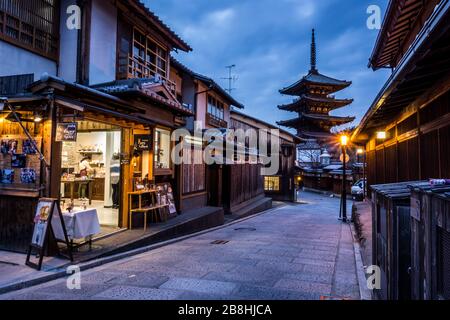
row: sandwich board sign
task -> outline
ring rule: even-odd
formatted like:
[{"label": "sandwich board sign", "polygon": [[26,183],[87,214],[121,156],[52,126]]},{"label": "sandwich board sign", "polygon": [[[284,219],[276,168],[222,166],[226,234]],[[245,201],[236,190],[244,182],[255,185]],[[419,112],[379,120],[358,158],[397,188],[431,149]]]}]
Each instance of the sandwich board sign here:
[{"label": "sandwich board sign", "polygon": [[[57,243],[63,243],[66,245],[68,252],[68,257],[73,263],[72,249],[69,241],[65,224],[58,200],[56,199],[48,199],[44,198],[39,200],[35,213],[33,234],[27,254],[26,265],[36,269],[39,271],[42,269],[43,258],[49,242],[50,235],[54,235],[52,223],[58,222],[63,231],[65,239],[56,239]],[[31,256],[33,252],[36,252],[37,263],[31,262]]]}]

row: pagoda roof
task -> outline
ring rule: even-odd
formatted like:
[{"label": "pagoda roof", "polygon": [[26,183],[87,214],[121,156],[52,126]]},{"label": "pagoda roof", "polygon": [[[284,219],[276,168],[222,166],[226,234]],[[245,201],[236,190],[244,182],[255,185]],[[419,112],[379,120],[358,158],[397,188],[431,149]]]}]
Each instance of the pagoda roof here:
[{"label": "pagoda roof", "polygon": [[313,138],[319,140],[326,140],[330,139],[335,136],[334,134],[327,132],[314,132],[302,131],[301,134],[301,136],[309,138]]},{"label": "pagoda roof", "polygon": [[343,117],[333,116],[321,114],[301,114],[301,116],[297,118],[285,121],[281,121],[277,123],[278,125],[293,128],[297,128],[306,122],[324,122],[328,123],[333,126],[343,125],[344,124],[349,123],[355,120],[355,117]]},{"label": "pagoda roof", "polygon": [[315,70],[311,70],[309,74],[298,81],[292,85],[281,90],[280,91],[281,94],[299,96],[303,93],[303,89],[313,85],[320,86],[329,87],[329,93],[337,92],[346,88],[350,86],[353,83],[349,81],[335,79],[321,74]]},{"label": "pagoda roof", "polygon": [[290,104],[282,105],[278,106],[279,109],[287,111],[297,111],[301,106],[305,104],[313,105],[325,105],[329,108],[335,109],[343,107],[353,103],[354,99],[336,99],[331,97],[325,96],[320,96],[316,97],[307,95],[303,95],[298,99]]}]

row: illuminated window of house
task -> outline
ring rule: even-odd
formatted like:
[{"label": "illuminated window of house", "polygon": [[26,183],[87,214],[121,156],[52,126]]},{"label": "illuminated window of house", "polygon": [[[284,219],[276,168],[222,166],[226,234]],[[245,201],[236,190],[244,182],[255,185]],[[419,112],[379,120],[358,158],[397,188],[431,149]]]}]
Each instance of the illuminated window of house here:
[{"label": "illuminated window of house", "polygon": [[171,144],[171,136],[170,131],[161,129],[156,129],[155,132],[155,169],[170,169],[170,156],[171,152],[170,148]]},{"label": "illuminated window of house", "polygon": [[136,29],[134,29],[133,36],[133,46],[132,59],[129,72],[131,77],[136,78],[147,78],[159,75],[165,78],[167,77],[167,65],[168,51],[151,38],[145,35]]},{"label": "illuminated window of house", "polygon": [[280,177],[265,177],[264,180],[264,187],[265,191],[280,191]]},{"label": "illuminated window of house", "polygon": [[224,120],[224,104],[219,101],[213,97],[212,96],[208,96],[208,114],[214,118],[217,119]]}]

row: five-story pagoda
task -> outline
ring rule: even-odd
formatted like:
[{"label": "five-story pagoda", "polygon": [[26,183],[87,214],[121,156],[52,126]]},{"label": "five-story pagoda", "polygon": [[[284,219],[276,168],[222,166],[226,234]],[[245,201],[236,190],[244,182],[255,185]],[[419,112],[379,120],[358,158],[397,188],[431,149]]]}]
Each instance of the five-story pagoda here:
[{"label": "five-story pagoda", "polygon": [[315,140],[320,144],[328,142],[333,135],[331,132],[332,127],[343,125],[354,121],[355,117],[341,117],[329,115],[331,111],[335,110],[353,103],[353,99],[336,99],[332,94],[342,90],[350,86],[351,82],[334,79],[323,75],[318,72],[316,65],[316,53],[315,32],[313,28],[312,34],[311,55],[311,68],[308,75],[287,88],[280,90],[281,94],[299,97],[290,104],[278,106],[279,109],[298,113],[298,117],[291,120],[277,122],[281,126],[296,129],[298,136],[307,140]]}]

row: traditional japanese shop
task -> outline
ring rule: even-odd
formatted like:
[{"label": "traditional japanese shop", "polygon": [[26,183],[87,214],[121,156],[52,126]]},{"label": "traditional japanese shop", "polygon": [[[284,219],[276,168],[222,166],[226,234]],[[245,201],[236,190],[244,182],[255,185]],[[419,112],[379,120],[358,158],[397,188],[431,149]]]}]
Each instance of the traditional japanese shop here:
[{"label": "traditional japanese shop", "polygon": [[[56,78],[48,77],[32,85],[32,95],[8,99],[0,117],[0,249],[24,252],[32,234],[34,214],[39,198],[47,197],[60,199],[63,213],[77,215],[77,219],[85,219],[90,228],[86,230],[68,230],[68,234],[74,239],[90,239],[130,228],[146,228],[154,222],[164,222],[177,214],[177,201],[174,189],[175,175],[171,161],[171,132],[182,120],[178,117],[190,115],[190,111],[177,104],[169,103],[156,93],[152,95],[141,90],[132,93],[141,97],[139,105],[132,103],[133,96],[114,96],[108,93],[108,85],[95,89],[68,83]],[[127,83],[123,82],[124,87],[129,88]]]}]

